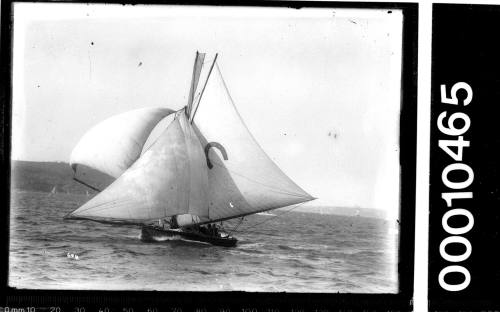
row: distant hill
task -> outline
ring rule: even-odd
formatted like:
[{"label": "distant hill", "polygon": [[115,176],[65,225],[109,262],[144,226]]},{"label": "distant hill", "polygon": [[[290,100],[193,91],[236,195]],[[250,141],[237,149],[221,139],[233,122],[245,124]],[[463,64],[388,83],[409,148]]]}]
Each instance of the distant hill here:
[{"label": "distant hill", "polygon": [[55,188],[55,192],[64,193],[86,194],[87,190],[91,194],[96,193],[93,190],[73,180],[73,172],[68,163],[60,162],[42,162],[20,161],[15,160],[11,162],[11,188],[14,189],[44,192],[51,192]]}]

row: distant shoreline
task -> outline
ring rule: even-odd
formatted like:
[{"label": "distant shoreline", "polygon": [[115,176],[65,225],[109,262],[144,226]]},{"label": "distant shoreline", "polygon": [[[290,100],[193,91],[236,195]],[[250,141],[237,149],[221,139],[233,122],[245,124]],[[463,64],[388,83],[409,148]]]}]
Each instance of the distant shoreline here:
[{"label": "distant shoreline", "polygon": [[[92,196],[97,192],[78,183],[73,180],[73,173],[68,163],[64,162],[55,162],[45,161],[41,162],[35,161],[11,160],[11,190],[30,191],[49,193],[53,192],[58,193],[74,194]],[[370,208],[352,207],[341,207],[305,205],[295,208],[291,207],[278,208],[277,211],[287,211],[291,209],[296,212],[300,212],[331,215],[335,215],[357,217],[364,217],[380,219],[387,219],[385,211]]]}]

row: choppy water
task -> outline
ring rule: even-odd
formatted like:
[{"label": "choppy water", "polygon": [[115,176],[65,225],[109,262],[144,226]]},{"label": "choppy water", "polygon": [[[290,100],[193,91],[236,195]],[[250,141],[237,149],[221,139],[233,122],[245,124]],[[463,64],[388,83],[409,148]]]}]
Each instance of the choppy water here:
[{"label": "choppy water", "polygon": [[[279,217],[254,215],[247,218],[234,235],[240,240],[236,248],[220,247],[179,240],[151,243],[140,241],[140,227],[108,225],[86,221],[63,221],[62,217],[87,200],[87,196],[72,194],[50,194],[37,192],[17,191],[12,194],[9,286],[21,288],[56,289],[199,290],[210,291],[243,290],[247,291],[334,292],[392,293],[397,291],[397,234],[387,222],[379,219],[314,214],[310,213],[275,211]],[[78,255],[78,260],[67,257],[68,252]]]}]

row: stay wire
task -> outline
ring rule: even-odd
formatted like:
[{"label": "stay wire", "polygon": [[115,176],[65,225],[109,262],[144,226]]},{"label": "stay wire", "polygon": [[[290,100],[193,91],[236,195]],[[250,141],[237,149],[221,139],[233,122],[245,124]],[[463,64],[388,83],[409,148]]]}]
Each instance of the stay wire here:
[{"label": "stay wire", "polygon": [[244,217],[241,217],[239,223],[231,230],[230,231],[228,234],[232,234],[233,232],[237,231],[237,228],[241,225],[244,220]]}]

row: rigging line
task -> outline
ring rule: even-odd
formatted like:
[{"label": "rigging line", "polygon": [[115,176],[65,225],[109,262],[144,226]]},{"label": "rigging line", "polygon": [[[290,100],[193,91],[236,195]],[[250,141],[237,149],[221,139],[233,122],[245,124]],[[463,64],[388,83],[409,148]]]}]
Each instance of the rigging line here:
[{"label": "rigging line", "polygon": [[240,231],[235,231],[237,232],[241,232],[250,233],[246,230],[254,228],[265,223],[275,219],[275,218],[280,217],[285,214],[288,213],[293,210],[306,203],[301,203],[296,205],[290,209],[282,213],[271,218],[269,218],[261,222],[248,227],[243,229]]},{"label": "rigging line", "polygon": [[77,216],[69,216],[67,215],[63,218],[68,218],[74,220],[84,220],[96,222],[106,224],[112,224],[117,225],[115,224],[126,225],[134,225],[141,226],[146,225],[144,224],[150,220],[145,219],[143,220],[131,220],[108,218],[93,218]]},{"label": "rigging line", "polygon": [[79,183],[92,189],[96,191],[100,192],[103,190],[98,189],[98,188],[91,185],[81,180],[74,176],[73,179],[74,180]]},{"label": "rigging line", "polygon": [[219,166],[220,167],[224,168],[230,172],[242,177],[250,181],[260,185],[271,189],[277,193],[303,198],[308,198],[308,197],[301,194],[288,191],[287,191],[283,189],[271,186],[260,182],[249,178],[240,173],[237,172],[228,168],[221,163],[217,161],[212,161],[212,163]]},{"label": "rigging line", "polygon": [[[156,143],[160,138],[163,133],[168,130],[173,121],[169,123],[165,128],[150,145],[145,148],[145,142],[142,149],[144,149],[144,153],[143,153],[141,149],[141,155],[138,157],[142,156],[145,152],[150,150]],[[153,129],[154,130],[158,124],[170,116],[173,113],[170,113],[167,115],[158,122]],[[173,112],[174,116],[174,121],[176,112]],[[152,131],[151,132],[149,135],[151,135]],[[149,139],[149,136],[148,137]]]},{"label": "rigging line", "polygon": [[98,212],[109,209],[112,209],[116,207],[123,207],[127,202],[131,202],[128,200],[132,197],[124,197],[121,199],[113,200],[105,202],[88,207],[85,209],[80,210],[79,213],[85,212],[91,210],[94,212]]},{"label": "rigging line", "polygon": [[231,235],[234,231],[237,231],[237,228],[241,225],[244,220],[244,217],[241,217],[239,223],[227,234]]},{"label": "rigging line", "polygon": [[200,94],[198,104],[195,109],[191,117],[191,123],[193,123],[193,121],[199,107],[201,100],[201,98],[207,85],[209,79],[215,64],[216,64],[216,60],[218,55],[218,53],[216,53],[208,74],[203,87]]}]

